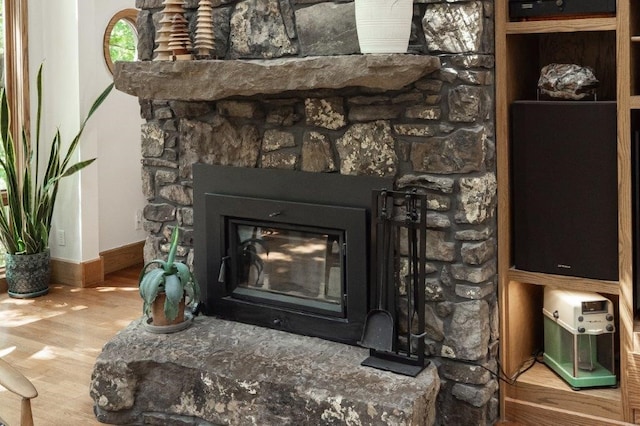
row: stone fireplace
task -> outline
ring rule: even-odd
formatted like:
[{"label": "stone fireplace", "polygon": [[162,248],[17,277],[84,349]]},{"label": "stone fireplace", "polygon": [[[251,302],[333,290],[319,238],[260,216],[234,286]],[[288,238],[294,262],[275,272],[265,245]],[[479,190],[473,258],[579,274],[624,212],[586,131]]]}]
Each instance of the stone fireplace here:
[{"label": "stone fireplace", "polygon": [[[116,65],[116,88],[139,97],[142,117],[143,191],[148,200],[143,217],[148,235],[144,258],[160,257],[168,250],[167,238],[173,226],[181,227],[180,255],[190,263],[202,261],[194,248],[194,198],[193,163],[236,167],[388,178],[398,190],[415,189],[428,197],[426,308],[427,323],[426,354],[437,368],[441,383],[437,404],[437,424],[491,424],[498,418],[497,379],[498,333],[496,285],[496,187],[493,130],[493,26],[492,3],[482,1],[439,3],[416,1],[409,55],[359,55],[352,1],[292,0],[214,0],[215,59],[179,62],[152,61],[154,33],[162,7],[162,0],[138,0],[139,62]],[[187,0],[184,7],[193,30],[197,0]],[[247,186],[260,187],[259,178]]]}]

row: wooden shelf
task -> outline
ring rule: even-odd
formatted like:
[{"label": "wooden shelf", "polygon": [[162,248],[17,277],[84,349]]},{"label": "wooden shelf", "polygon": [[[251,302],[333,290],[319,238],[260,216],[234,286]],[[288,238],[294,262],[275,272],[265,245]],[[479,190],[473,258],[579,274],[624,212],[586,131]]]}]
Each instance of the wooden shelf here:
[{"label": "wooden shelf", "polygon": [[516,384],[507,386],[508,397],[512,399],[538,405],[552,409],[559,409],[612,420],[622,421],[621,392],[620,388],[585,389],[578,391],[572,390],[569,386],[544,364],[536,363],[533,367],[518,378]]},{"label": "wooden shelf", "polygon": [[559,287],[575,290],[596,292],[601,293],[618,295],[620,292],[618,282],[614,281],[597,280],[577,277],[556,275],[551,274],[519,270],[511,268],[508,272],[508,277],[509,281],[517,281],[523,283],[542,285],[553,285]]},{"label": "wooden shelf", "polygon": [[615,17],[606,17],[602,18],[565,19],[557,19],[516,22],[507,22],[505,28],[507,34],[522,34],[545,33],[570,32],[593,31],[615,31],[617,22]]},{"label": "wooden shelf", "polygon": [[629,101],[629,105],[631,109],[640,109],[640,96],[636,95],[634,96],[630,96]]},{"label": "wooden shelf", "polygon": [[[617,16],[562,19],[547,19],[511,22],[508,15],[509,1],[499,0],[495,6],[496,50],[496,138],[499,203],[498,209],[499,249],[498,263],[501,333],[501,364],[507,374],[511,374],[536,351],[543,347],[544,333],[541,316],[545,286],[600,293],[611,299],[616,307],[616,320],[619,352],[620,388],[574,391],[551,370],[542,364],[537,364],[520,376],[515,385],[501,384],[501,419],[525,425],[547,426],[622,425],[632,421],[640,422],[640,319],[633,323],[633,259],[631,211],[631,110],[640,110],[640,77],[637,70],[640,63],[640,5],[630,0],[617,1]],[[510,106],[514,100],[533,98],[541,67],[552,62],[582,64],[593,68],[601,83],[599,98],[617,101],[618,225],[619,281],[589,279],[519,270],[513,267],[511,199],[513,191],[511,155]]]}]

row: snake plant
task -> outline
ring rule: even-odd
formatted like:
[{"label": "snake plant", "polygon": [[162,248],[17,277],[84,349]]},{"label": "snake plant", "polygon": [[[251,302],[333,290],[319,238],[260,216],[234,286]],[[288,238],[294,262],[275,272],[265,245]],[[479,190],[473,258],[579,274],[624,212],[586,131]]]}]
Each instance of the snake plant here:
[{"label": "snake plant", "polygon": [[42,73],[43,68],[41,64],[37,76],[37,109],[35,146],[31,140],[28,131],[23,128],[21,134],[21,151],[20,155],[10,130],[10,113],[6,91],[1,88],[0,97],[0,135],[3,151],[0,155],[0,166],[6,177],[7,208],[0,208],[0,240],[9,254],[31,254],[40,253],[48,248],[51,223],[60,180],[65,177],[70,176],[92,163],[94,159],[71,163],[75,151],[78,145],[86,123],[112,90],[113,84],[109,85],[93,103],[77,134],[71,142],[65,154],[63,153],[61,133],[57,131],[51,144],[44,174],[38,174],[46,165],[40,163],[41,155]]},{"label": "snake plant", "polygon": [[[189,268],[183,263],[175,261],[178,244],[178,227],[175,227],[172,232],[170,248],[167,260],[155,259],[145,264],[141,271],[139,279],[139,291],[143,301],[143,310],[145,315],[150,316],[152,304],[160,292],[164,292],[166,296],[164,310],[166,318],[171,322],[178,317],[180,303],[186,295],[190,303],[197,303],[199,289]],[[148,270],[152,266],[158,267]]]}]

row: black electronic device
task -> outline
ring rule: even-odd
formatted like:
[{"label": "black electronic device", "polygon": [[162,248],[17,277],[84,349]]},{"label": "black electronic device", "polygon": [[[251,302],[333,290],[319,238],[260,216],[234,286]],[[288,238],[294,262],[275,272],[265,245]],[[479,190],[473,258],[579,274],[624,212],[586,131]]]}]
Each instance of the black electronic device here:
[{"label": "black electronic device", "polygon": [[604,15],[615,14],[616,10],[616,0],[509,0],[509,15],[512,20],[516,20],[537,18],[588,15]]}]

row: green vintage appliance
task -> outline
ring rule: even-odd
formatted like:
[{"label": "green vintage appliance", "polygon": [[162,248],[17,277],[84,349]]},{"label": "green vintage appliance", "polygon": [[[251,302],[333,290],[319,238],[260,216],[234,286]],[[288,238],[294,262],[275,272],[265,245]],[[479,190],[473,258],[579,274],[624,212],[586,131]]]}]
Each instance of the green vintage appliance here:
[{"label": "green vintage appliance", "polygon": [[614,343],[615,328],[612,302],[598,293],[563,290],[545,286],[543,307],[544,321],[544,363],[576,390],[591,387],[614,387],[618,384],[615,369]]}]

